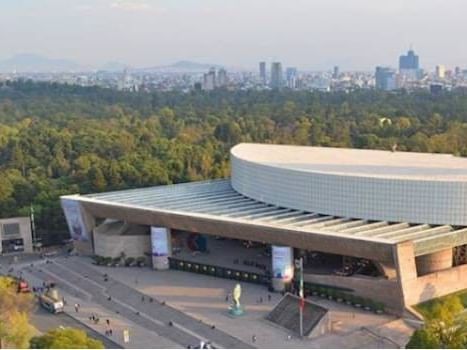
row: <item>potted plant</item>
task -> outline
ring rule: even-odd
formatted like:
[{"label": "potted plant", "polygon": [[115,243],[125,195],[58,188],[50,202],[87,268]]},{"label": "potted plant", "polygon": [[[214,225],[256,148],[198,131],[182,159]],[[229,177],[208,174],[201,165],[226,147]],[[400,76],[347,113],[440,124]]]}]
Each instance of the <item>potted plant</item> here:
[{"label": "potted plant", "polygon": [[335,297],[335,290],[331,288],[328,288],[327,291],[328,300],[333,300]]},{"label": "potted plant", "polygon": [[134,266],[135,260],[135,258],[133,257],[129,257],[125,259],[125,266],[129,267]]},{"label": "potted plant", "polygon": [[343,293],[341,292],[336,292],[336,293],[335,297],[337,302],[340,303],[342,303],[344,299],[343,297]]},{"label": "potted plant", "polygon": [[143,255],[142,257],[138,257],[136,260],[137,264],[137,266],[142,267],[144,267],[146,263],[146,259]]},{"label": "potted plant", "polygon": [[354,296],[351,294],[345,294],[344,299],[345,299],[345,303],[348,305],[352,305],[354,301]]},{"label": "potted plant", "polygon": [[385,307],[383,303],[379,302],[375,302],[374,308],[374,312],[377,314],[383,314],[385,310]]},{"label": "potted plant", "polygon": [[327,296],[326,293],[326,288],[322,287],[319,287],[319,296],[323,298],[325,298]]},{"label": "potted plant", "polygon": [[112,263],[112,259],[113,261],[112,257],[105,257],[104,260],[104,265],[108,267],[110,267]]},{"label": "potted plant", "polygon": [[122,257],[117,257],[113,258],[111,262],[111,266],[116,267],[120,266],[121,258]]},{"label": "potted plant", "polygon": [[363,298],[359,297],[355,297],[354,302],[354,306],[357,308],[361,308],[363,304]]},{"label": "potted plant", "polygon": [[374,307],[373,306],[373,301],[370,299],[364,299],[363,302],[364,309],[367,311],[371,311]]}]

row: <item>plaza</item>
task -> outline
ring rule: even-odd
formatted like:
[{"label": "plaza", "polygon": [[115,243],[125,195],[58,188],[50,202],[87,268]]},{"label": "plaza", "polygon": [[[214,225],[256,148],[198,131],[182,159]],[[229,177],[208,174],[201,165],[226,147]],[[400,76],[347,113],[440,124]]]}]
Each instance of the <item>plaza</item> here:
[{"label": "plaza", "polygon": [[[169,270],[155,271],[148,267],[103,267],[94,265],[91,258],[62,256],[48,261],[42,260],[16,265],[15,272],[20,273],[33,285],[39,285],[44,281],[53,281],[67,301],[65,312],[78,321],[104,335],[105,323],[95,324],[89,320],[89,316],[96,315],[103,320],[110,319],[115,334],[108,338],[125,348],[184,348],[197,345],[201,341],[208,341],[218,348],[402,348],[413,331],[412,327],[403,320],[388,314],[380,315],[318,297],[309,297],[313,302],[330,310],[332,328],[329,333],[315,339],[300,339],[292,333],[269,322],[264,318],[283,297],[277,293],[269,294],[260,284],[242,283],[243,292],[242,301],[246,313],[239,319],[231,318],[227,312],[230,301],[224,300],[237,282],[210,276],[202,276],[187,272]],[[123,329],[130,329],[130,342],[124,344],[122,334]],[[77,314],[72,306],[76,303],[80,303],[80,310]],[[253,334],[257,341],[251,342]]]}]

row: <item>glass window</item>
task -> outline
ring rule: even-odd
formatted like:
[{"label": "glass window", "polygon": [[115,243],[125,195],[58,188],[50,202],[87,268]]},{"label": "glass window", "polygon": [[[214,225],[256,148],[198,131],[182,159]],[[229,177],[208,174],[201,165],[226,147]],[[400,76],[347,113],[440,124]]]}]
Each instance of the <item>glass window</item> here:
[{"label": "glass window", "polygon": [[3,231],[5,236],[12,235],[19,235],[20,233],[19,223],[10,223],[8,224],[4,224],[3,227]]}]

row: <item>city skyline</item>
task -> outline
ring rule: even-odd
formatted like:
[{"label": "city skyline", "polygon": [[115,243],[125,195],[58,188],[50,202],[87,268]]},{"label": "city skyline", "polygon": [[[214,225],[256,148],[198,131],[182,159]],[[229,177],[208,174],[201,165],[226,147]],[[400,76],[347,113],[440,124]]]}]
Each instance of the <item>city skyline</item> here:
[{"label": "city skyline", "polygon": [[[243,1],[181,0],[177,1],[157,0],[87,0],[64,2],[53,0],[32,1],[28,0],[15,1],[7,0],[0,3],[0,36],[3,46],[0,61],[20,53],[29,52],[53,58],[68,59],[84,65],[99,66],[111,61],[118,61],[134,67],[161,66],[184,60],[255,70],[259,61],[271,62],[276,61],[305,70],[330,70],[335,64],[345,70],[373,70],[376,65],[397,66],[397,58],[412,45],[421,58],[420,67],[431,70],[441,64],[447,67],[464,66],[467,61],[467,44],[457,40],[457,33],[467,30],[467,25],[462,19],[464,3],[459,0],[422,2],[415,0],[408,3],[400,0],[383,4],[365,0],[297,1],[269,0]],[[444,8],[448,10],[441,16],[439,10]]]}]

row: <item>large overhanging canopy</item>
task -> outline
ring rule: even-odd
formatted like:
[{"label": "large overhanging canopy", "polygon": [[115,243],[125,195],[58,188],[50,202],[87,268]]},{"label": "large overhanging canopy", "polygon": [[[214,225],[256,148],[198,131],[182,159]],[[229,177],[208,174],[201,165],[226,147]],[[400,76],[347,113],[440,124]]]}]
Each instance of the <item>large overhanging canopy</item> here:
[{"label": "large overhanging canopy", "polygon": [[229,179],[172,185],[152,187],[79,196],[67,196],[81,201],[122,206],[129,208],[151,210],[161,210],[189,216],[202,216],[224,221],[247,223],[259,226],[298,230],[305,233],[336,236],[363,241],[391,244],[409,240],[414,242],[416,256],[426,254],[467,243],[467,228],[447,225],[436,226],[420,223],[391,222],[381,221],[369,221],[362,218],[350,218],[330,216],[323,213],[313,213],[275,206],[248,198],[233,190]]}]

